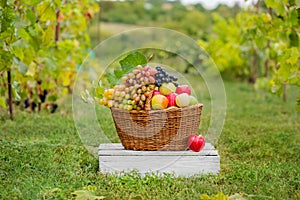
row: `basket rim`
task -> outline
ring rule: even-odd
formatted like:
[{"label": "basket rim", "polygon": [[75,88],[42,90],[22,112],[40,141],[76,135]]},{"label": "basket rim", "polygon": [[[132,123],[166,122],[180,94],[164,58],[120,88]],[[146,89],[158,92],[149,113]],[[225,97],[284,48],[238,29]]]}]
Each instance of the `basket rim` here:
[{"label": "basket rim", "polygon": [[203,104],[201,103],[199,103],[194,105],[183,107],[176,107],[169,109],[168,108],[164,109],[152,110],[146,111],[148,110],[142,110],[138,111],[136,110],[132,110],[130,111],[118,108],[112,107],[109,109],[119,112],[128,112],[132,114],[145,113],[156,113],[164,111],[165,112],[186,110],[194,108],[202,108],[203,106]]}]

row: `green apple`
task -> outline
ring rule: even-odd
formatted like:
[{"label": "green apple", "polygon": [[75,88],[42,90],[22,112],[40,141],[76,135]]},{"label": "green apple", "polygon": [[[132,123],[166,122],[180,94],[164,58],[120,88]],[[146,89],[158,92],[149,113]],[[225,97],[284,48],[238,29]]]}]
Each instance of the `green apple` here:
[{"label": "green apple", "polygon": [[176,105],[179,107],[184,107],[189,106],[190,101],[190,97],[187,93],[183,93],[176,96]]},{"label": "green apple", "polygon": [[190,96],[190,101],[189,105],[194,105],[198,104],[198,100],[193,96]]},{"label": "green apple", "polygon": [[162,86],[159,87],[159,91],[161,94],[166,96],[167,95],[170,93],[175,93],[176,89],[176,87],[173,83],[169,82],[170,83],[163,83]]}]

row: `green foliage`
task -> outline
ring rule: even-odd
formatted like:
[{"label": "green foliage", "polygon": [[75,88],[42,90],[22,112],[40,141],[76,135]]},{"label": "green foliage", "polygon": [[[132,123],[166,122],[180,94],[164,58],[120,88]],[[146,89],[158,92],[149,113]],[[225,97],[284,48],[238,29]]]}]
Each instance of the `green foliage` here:
[{"label": "green foliage", "polygon": [[[249,69],[246,68],[247,64],[247,59],[241,57],[242,52],[244,47],[239,45],[241,39],[240,36],[242,31],[236,21],[232,19],[228,20],[225,19],[220,15],[214,12],[213,17],[215,23],[213,27],[213,30],[216,36],[212,35],[208,43],[200,39],[199,43],[210,55],[214,60],[214,61],[221,72],[231,69],[233,74],[239,75],[241,76],[245,74],[249,74]],[[242,20],[243,17],[235,17]]]},{"label": "green foliage", "polygon": [[205,48],[214,60],[216,64],[221,72],[229,73],[242,78],[246,78],[256,83],[256,88],[263,88],[279,95],[283,95],[285,85],[287,84],[300,86],[300,60],[299,25],[297,7],[290,2],[284,1],[267,0],[265,2],[267,9],[256,7],[248,10],[244,10],[240,12],[233,18],[226,19],[218,14],[214,14],[214,24],[213,28],[214,34],[206,41],[200,40],[199,44]]},{"label": "green foliage", "polygon": [[[209,13],[212,11],[204,10],[200,3],[194,6],[187,7],[182,5],[180,1],[171,1],[173,2],[162,0],[164,1],[140,1],[104,2],[100,2],[101,7],[103,7],[101,14],[102,21],[107,22],[134,24],[144,26],[161,26],[167,28],[173,29],[184,33],[195,38],[204,38],[209,34],[210,26],[212,21],[210,18]],[[227,7],[227,12],[231,9]],[[126,12],[126,10],[131,10],[131,12]]]},{"label": "green foliage", "polygon": [[128,55],[123,59],[119,62],[123,71],[127,71],[127,72],[132,70],[132,69],[138,65],[142,65],[147,64],[147,59],[142,53],[138,52],[134,52]]},{"label": "green foliage", "polygon": [[[86,30],[90,19],[98,10],[98,4],[90,0],[84,0],[79,3],[76,1],[69,1],[67,2],[59,0],[53,1],[48,0],[44,1],[36,0],[34,1],[2,1],[2,5],[0,15],[1,22],[0,43],[0,73],[10,68],[12,72],[13,81],[18,83],[23,98],[29,97],[33,99],[38,99],[37,81],[42,81],[42,90],[47,90],[52,94],[60,96],[67,93],[67,88],[71,88],[74,80],[78,65],[82,63],[90,48],[90,41]],[[1,96],[7,88],[1,86],[0,90]],[[14,95],[15,98],[20,96]],[[22,99],[15,99],[19,101]]]},{"label": "green foliage", "polygon": [[206,38],[209,33],[210,29],[211,20],[209,15],[204,13],[197,10],[185,10],[184,14],[177,19],[177,16],[175,15],[172,20],[163,23],[162,26],[166,28],[168,28],[179,31],[188,35],[195,38],[198,37],[202,38]]},{"label": "green foliage", "polygon": [[0,97],[0,106],[4,108],[6,108],[6,103],[4,98]]},{"label": "green foliage", "polygon": [[[118,61],[122,69],[116,68],[114,69],[113,73],[109,73],[109,72],[104,75],[106,76],[102,78],[101,83],[106,83],[105,87],[110,88],[111,88],[117,84],[125,74],[127,74],[131,71],[138,65],[143,65],[147,64],[147,60],[146,56],[139,52],[131,52],[130,54],[126,55],[127,56]],[[99,85],[95,88],[92,88],[96,90],[95,97],[100,98],[98,97],[102,97],[105,88],[102,87],[105,85]],[[107,80],[107,83],[104,81]]]}]

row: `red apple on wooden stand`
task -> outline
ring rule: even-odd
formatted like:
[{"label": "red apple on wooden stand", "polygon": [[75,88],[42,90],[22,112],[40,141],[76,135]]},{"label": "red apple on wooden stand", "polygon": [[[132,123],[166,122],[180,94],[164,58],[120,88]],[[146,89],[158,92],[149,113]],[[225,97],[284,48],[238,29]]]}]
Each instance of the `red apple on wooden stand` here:
[{"label": "red apple on wooden stand", "polygon": [[190,150],[197,152],[201,151],[204,148],[205,144],[205,140],[203,136],[202,135],[198,135],[194,134],[195,135],[190,135],[188,138],[188,146]]}]

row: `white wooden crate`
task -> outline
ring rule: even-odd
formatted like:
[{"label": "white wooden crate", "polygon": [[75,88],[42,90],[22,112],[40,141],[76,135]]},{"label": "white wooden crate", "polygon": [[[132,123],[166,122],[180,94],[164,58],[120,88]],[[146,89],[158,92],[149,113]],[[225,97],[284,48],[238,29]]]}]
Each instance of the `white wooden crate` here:
[{"label": "white wooden crate", "polygon": [[146,173],[156,173],[160,174],[167,173],[173,173],[177,176],[190,176],[200,174],[209,174],[207,173],[215,174],[219,172],[220,168],[220,158],[217,151],[210,143],[206,143],[205,147],[201,152],[183,151],[141,151],[125,150],[123,146],[119,143],[111,143],[109,144],[101,144],[99,147],[99,166],[101,172],[115,173],[124,172],[128,172],[134,170],[136,170],[143,175]]}]

